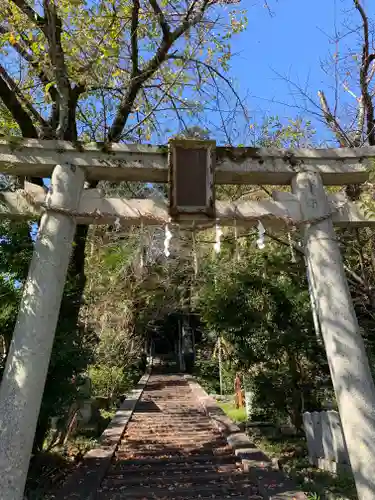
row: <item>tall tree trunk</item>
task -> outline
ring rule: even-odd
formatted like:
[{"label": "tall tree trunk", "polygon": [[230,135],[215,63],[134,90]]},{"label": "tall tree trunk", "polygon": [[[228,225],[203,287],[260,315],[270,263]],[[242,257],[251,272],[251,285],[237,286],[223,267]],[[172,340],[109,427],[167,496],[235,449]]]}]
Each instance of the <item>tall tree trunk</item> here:
[{"label": "tall tree trunk", "polygon": [[[79,316],[86,281],[85,268],[85,252],[89,225],[77,225],[73,251],[67,277],[70,287],[70,300],[73,300],[73,304],[69,304],[69,312],[72,320],[75,319],[77,325]],[[77,142],[76,109],[79,96],[83,89],[79,87],[76,87],[70,91],[69,102],[69,107],[68,126],[64,136],[65,141]],[[63,312],[64,305],[67,302],[63,300],[61,308],[61,317],[64,317]],[[98,182],[92,182],[89,187],[93,188],[97,186]]]}]

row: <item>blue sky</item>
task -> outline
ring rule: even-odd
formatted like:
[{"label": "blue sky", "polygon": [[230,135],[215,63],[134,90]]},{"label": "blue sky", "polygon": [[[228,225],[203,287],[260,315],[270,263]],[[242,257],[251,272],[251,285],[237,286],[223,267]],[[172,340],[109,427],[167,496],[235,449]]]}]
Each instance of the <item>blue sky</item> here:
[{"label": "blue sky", "polygon": [[[232,51],[233,55],[230,74],[241,96],[247,96],[247,105],[250,110],[250,119],[259,124],[265,116],[278,115],[281,120],[296,117],[299,113],[306,119],[312,119],[319,141],[332,139],[326,128],[308,112],[296,107],[306,108],[306,104],[301,99],[297,90],[282,78],[285,77],[305,89],[316,99],[318,89],[324,89],[329,100],[333,102],[332,85],[335,81],[322,70],[322,62],[328,59],[338,49],[333,41],[335,30],[346,33],[345,25],[352,24],[360,25],[360,16],[353,6],[353,0],[267,0],[273,15],[264,7],[264,0],[243,0],[240,6],[248,8],[248,28],[242,34],[232,37]],[[356,48],[356,39],[352,36],[344,39],[338,47],[340,54],[346,53],[352,48]],[[370,18],[375,19],[375,0],[361,0]],[[340,87],[344,102],[352,103],[353,98]],[[307,102],[307,107],[314,111],[314,106]],[[160,142],[157,137],[153,142]]]},{"label": "blue sky", "polygon": [[[325,128],[310,114],[293,107],[299,105],[303,108],[304,104],[298,96],[298,92],[281,77],[287,77],[305,89],[315,98],[318,90],[322,89],[326,91],[327,97],[332,99],[332,78],[326,75],[322,69],[321,64],[328,56],[336,51],[336,47],[329,38],[335,34],[335,28],[343,33],[346,29],[342,27],[351,20],[356,23],[360,22],[358,14],[353,8],[353,0],[267,0],[273,12],[272,17],[262,4],[262,0],[245,0],[253,5],[247,6],[248,10],[249,25],[245,32],[233,38],[232,51],[234,55],[232,62],[231,75],[241,95],[249,95],[247,102],[254,123],[260,123],[264,116],[277,115],[282,119],[293,118],[299,114],[308,119],[312,118],[317,131],[318,141],[331,138]],[[375,2],[371,0],[362,0],[370,18],[375,18]],[[340,52],[346,53],[355,43],[355,39],[348,37],[339,47]],[[351,97],[343,91],[344,101],[350,102]],[[310,109],[315,109],[309,104]]]},{"label": "blue sky", "polygon": [[[262,5],[263,1],[249,0],[254,5],[248,7],[249,25],[245,32],[233,38],[233,49],[232,74],[242,95],[249,93],[248,105],[256,121],[263,115],[278,115],[282,118],[293,117],[301,111],[288,106],[302,105],[302,101],[294,96],[298,92],[275,73],[288,77],[302,87],[306,87],[315,98],[319,89],[326,90],[328,98],[333,95],[329,88],[334,81],[323,72],[320,62],[336,51],[336,45],[330,41],[329,37],[335,34],[335,23],[338,30],[344,32],[344,24],[350,21],[360,24],[359,14],[353,8],[353,0],[267,0],[273,12],[273,17]],[[341,54],[355,47],[354,38],[347,37],[338,47]],[[375,18],[375,2],[371,0],[361,0],[371,18]],[[315,122],[321,139],[328,137],[324,127]],[[342,91],[345,101],[354,100],[350,95]],[[287,103],[287,107],[274,101]]]}]

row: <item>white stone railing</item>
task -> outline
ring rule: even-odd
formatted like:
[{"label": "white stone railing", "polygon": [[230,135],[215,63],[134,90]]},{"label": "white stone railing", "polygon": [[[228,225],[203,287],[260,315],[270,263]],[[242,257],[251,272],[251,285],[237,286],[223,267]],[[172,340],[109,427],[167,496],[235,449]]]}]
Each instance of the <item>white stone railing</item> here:
[{"label": "white stone railing", "polygon": [[330,472],[336,473],[340,471],[351,471],[349,457],[342,429],[339,413],[335,411],[323,411],[321,412],[305,412],[303,415],[303,420],[307,443],[309,458],[311,465]]}]

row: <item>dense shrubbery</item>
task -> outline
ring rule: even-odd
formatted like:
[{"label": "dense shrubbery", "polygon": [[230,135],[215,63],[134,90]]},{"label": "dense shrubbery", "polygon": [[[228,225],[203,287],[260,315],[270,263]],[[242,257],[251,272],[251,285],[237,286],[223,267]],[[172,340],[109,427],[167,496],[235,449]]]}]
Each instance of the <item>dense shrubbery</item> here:
[{"label": "dense shrubbery", "polygon": [[[205,347],[198,347],[196,355],[194,371],[194,375],[208,393],[216,394],[220,394],[220,380],[218,359],[213,356],[213,345],[210,346],[208,339],[204,339]],[[232,395],[233,393],[235,370],[233,366],[228,362],[222,362],[222,372],[223,394]]]},{"label": "dense shrubbery", "polygon": [[18,310],[18,307],[20,296],[19,290],[14,285],[14,281],[3,278],[0,278],[0,289],[1,303],[2,305],[0,311],[0,381],[1,379],[5,363],[5,355],[9,348]]},{"label": "dense shrubbery", "polygon": [[224,338],[232,347],[229,360],[233,378],[236,370],[240,370],[245,377],[246,385],[251,388],[255,395],[254,404],[257,412],[268,418],[284,419],[288,417],[296,427],[301,428],[301,411],[319,408],[319,391],[329,383],[328,369],[323,350],[317,341],[313,326],[309,300],[304,279],[303,265],[289,264],[288,273],[284,268],[289,255],[282,252],[273,252],[272,244],[268,252],[250,252],[234,270],[230,261],[222,259],[219,267],[215,266],[208,271],[209,275],[217,274],[213,281],[207,280],[200,292],[200,310],[208,328]]},{"label": "dense shrubbery", "polygon": [[96,396],[108,398],[113,403],[126,394],[127,391],[133,387],[144,371],[144,365],[141,361],[131,366],[126,367],[120,366],[111,366],[100,363],[90,366],[88,371],[92,384],[93,396]]},{"label": "dense shrubbery", "polygon": [[194,369],[194,375],[201,384],[205,389],[208,393],[218,394],[220,390],[219,377],[219,367],[217,361],[214,360],[210,354],[205,356],[204,351],[200,349],[197,350]]},{"label": "dense shrubbery", "polygon": [[[66,284],[62,307],[55,336],[52,354],[42,401],[34,444],[34,452],[42,450],[47,435],[50,429],[51,417],[64,415],[68,418],[70,406],[78,397],[76,384],[72,381],[77,375],[85,374],[89,367],[94,380],[93,385],[96,393],[105,394],[115,399],[127,390],[136,380],[144,367],[144,363],[138,344],[130,340],[127,330],[123,331],[115,330],[109,335],[98,336],[95,322],[76,322],[75,309],[75,281],[72,277]],[[0,270],[3,274],[0,284],[0,291],[2,298],[2,306],[0,316],[0,381],[5,361],[3,354],[9,347],[19,305],[23,283],[26,277],[33,247],[29,224],[16,224],[0,223],[0,229],[3,239],[0,249]]]}]

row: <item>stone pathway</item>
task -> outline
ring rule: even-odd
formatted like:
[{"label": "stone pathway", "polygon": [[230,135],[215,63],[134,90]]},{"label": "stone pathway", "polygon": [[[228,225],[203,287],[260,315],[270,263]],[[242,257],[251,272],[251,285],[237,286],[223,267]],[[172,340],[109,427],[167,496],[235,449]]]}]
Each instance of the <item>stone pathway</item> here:
[{"label": "stone pathway", "polygon": [[179,375],[164,375],[152,374],[142,397],[137,406],[108,472],[97,493],[96,500],[138,499],[143,500],[153,499],[170,500],[214,499],[255,500],[262,498],[228,445],[224,436],[220,434],[208,416],[204,413],[183,376]]}]

